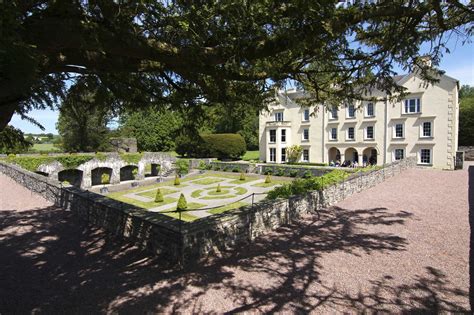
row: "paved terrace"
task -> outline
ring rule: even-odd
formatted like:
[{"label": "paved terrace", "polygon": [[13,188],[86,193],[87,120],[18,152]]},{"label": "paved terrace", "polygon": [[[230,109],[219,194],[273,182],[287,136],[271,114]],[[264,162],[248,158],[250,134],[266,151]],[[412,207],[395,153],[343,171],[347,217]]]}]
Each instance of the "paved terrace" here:
[{"label": "paved terrace", "polygon": [[[183,272],[165,270],[159,263],[133,247],[107,239],[101,230],[76,222],[71,214],[57,209],[0,174],[0,313],[58,313],[136,312],[275,311],[310,311],[317,313],[344,311],[469,311],[469,244],[468,171],[407,170],[402,174],[362,193],[353,196],[331,208],[260,238],[234,256]],[[474,167],[471,182],[474,187]]]}]

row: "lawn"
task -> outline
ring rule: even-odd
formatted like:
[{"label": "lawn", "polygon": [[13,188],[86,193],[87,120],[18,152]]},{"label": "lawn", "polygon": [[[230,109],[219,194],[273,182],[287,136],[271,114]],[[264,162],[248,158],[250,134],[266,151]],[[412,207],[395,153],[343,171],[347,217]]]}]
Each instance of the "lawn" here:
[{"label": "lawn", "polygon": [[[140,193],[138,193],[138,195],[154,199],[158,188],[152,190]],[[161,192],[163,195],[167,195],[178,192],[175,190],[163,187],[160,187]]]},{"label": "lawn", "polygon": [[147,202],[142,201],[132,198],[127,197],[122,194],[116,193],[111,193],[106,196],[108,197],[115,200],[119,201],[139,207],[147,209],[149,209],[162,206],[167,204],[176,203],[177,203],[177,198],[165,197],[163,202],[158,202],[158,203],[153,201]]},{"label": "lawn", "polygon": [[[174,212],[169,212],[176,209],[178,196],[180,193],[184,194],[188,202],[188,209],[196,209],[218,207],[208,210],[199,213],[199,217],[215,214],[247,205],[249,200],[235,201],[253,192],[253,189],[249,189],[249,185],[266,188],[262,191],[270,190],[276,185],[286,182],[285,180],[274,180],[272,177],[272,182],[267,184],[263,183],[264,176],[252,175],[245,175],[245,180],[240,181],[240,174],[225,173],[210,171],[202,174],[181,178],[182,185],[173,186],[173,180],[147,186],[139,187],[117,192],[112,192],[106,196],[139,207],[147,209],[157,209],[151,211],[156,211],[172,217],[177,218],[178,214]],[[182,213],[182,221],[192,221],[198,218],[198,216],[190,212]],[[156,195],[157,188],[160,188],[165,200],[160,203],[155,203],[154,199]],[[217,192],[217,186],[220,186],[221,191]],[[256,183],[257,179],[261,182]]]},{"label": "lawn", "polygon": [[246,161],[255,160],[259,160],[259,151],[247,151],[243,157],[242,156],[242,160]]},{"label": "lawn", "polygon": [[62,150],[61,149],[56,147],[52,144],[34,144],[32,148],[32,150],[48,152],[62,152]]}]

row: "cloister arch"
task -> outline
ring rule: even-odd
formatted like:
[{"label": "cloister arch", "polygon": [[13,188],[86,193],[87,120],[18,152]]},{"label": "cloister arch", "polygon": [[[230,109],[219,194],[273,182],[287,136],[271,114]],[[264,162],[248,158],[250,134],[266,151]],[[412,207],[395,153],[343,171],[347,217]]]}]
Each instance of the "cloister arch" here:
[{"label": "cloister arch", "polygon": [[378,151],[377,150],[375,147],[369,147],[365,149],[364,148],[362,155],[363,153],[363,162],[366,162],[364,163],[369,164],[376,165],[378,161],[377,160]]},{"label": "cloister arch", "polygon": [[67,169],[60,171],[58,174],[58,180],[61,182],[67,181],[70,184],[77,187],[80,187],[82,182],[83,176],[83,171],[76,169]]},{"label": "cloister arch", "polygon": [[108,167],[98,167],[91,170],[91,182],[92,186],[97,185],[102,185],[101,178],[103,174],[108,174],[110,179],[112,178],[112,173],[113,169]]},{"label": "cloister arch", "polygon": [[344,155],[344,159],[345,161],[354,162],[358,162],[358,152],[355,148],[351,147],[350,147],[346,149]]},{"label": "cloister arch", "polygon": [[138,173],[138,166],[134,165],[127,165],[120,168],[120,181],[134,180],[136,177]]},{"label": "cloister arch", "polygon": [[339,150],[335,147],[331,147],[328,151],[328,162],[334,162],[334,163],[339,161],[340,163],[341,159],[341,154]]}]

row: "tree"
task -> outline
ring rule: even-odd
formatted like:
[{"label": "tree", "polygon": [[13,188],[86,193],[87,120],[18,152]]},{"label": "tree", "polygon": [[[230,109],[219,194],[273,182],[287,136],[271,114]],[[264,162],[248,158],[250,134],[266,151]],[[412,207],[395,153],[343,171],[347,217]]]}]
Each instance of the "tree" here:
[{"label": "tree", "polygon": [[144,151],[157,152],[174,150],[177,133],[182,126],[182,120],[179,113],[171,110],[163,110],[155,107],[151,107],[146,109],[123,114],[121,118],[120,135],[127,137],[133,137],[137,139],[138,151]]},{"label": "tree", "polygon": [[459,145],[466,146],[474,146],[474,87],[464,85],[460,90],[459,94],[460,96],[459,126]]},{"label": "tree", "polygon": [[181,211],[185,211],[188,207],[186,199],[184,195],[184,194],[181,193],[177,204],[177,210],[181,212]]},{"label": "tree", "polygon": [[113,102],[109,94],[100,87],[97,78],[88,76],[80,79],[68,93],[65,100],[60,106],[57,128],[62,138],[62,143],[63,149],[69,152],[81,152],[106,151],[109,145],[108,140],[108,134],[109,130],[107,126],[111,119],[112,115],[109,108],[109,104]]},{"label": "tree", "polygon": [[0,132],[0,154],[12,154],[21,153],[26,151],[33,146],[33,143],[27,139],[25,139],[22,131],[18,129],[11,126],[7,126],[4,130]]},{"label": "tree", "polygon": [[472,34],[472,4],[454,0],[446,1],[379,1],[375,4],[355,5],[347,8],[336,6],[335,1],[234,1],[230,0],[197,2],[193,1],[34,1],[4,1],[0,7],[1,24],[0,49],[0,130],[4,129],[15,112],[25,118],[31,109],[53,107],[57,100],[64,97],[68,82],[81,76],[94,74],[121,101],[120,106],[137,108],[151,104],[173,106],[186,112],[187,117],[196,117],[207,104],[225,103],[239,95],[265,94],[271,96],[275,87],[282,87],[286,80],[293,80],[305,88],[312,102],[336,102],[346,98],[362,98],[366,93],[360,86],[376,87],[389,92],[400,91],[393,79],[393,61],[410,70],[418,66],[424,78],[433,79],[433,73],[423,62],[419,55],[419,48],[424,43],[431,43],[429,54],[436,65],[447,51],[444,45],[452,32],[466,41]]},{"label": "tree", "polygon": [[287,159],[289,163],[294,163],[298,162],[299,159],[303,150],[303,149],[301,146],[297,145],[293,145],[291,146],[286,148],[286,153]]}]

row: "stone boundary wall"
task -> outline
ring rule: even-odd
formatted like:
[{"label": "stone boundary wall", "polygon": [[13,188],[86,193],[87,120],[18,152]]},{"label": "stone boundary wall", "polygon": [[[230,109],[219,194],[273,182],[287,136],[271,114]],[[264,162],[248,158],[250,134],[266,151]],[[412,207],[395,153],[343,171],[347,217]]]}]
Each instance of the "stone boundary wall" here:
[{"label": "stone boundary wall", "polygon": [[194,264],[213,256],[217,256],[242,244],[250,242],[258,236],[291,222],[303,215],[331,205],[353,194],[374,186],[410,167],[416,167],[416,162],[414,158],[407,159],[387,165],[382,169],[351,175],[348,180],[320,191],[316,191],[286,199],[271,201],[265,200],[248,206],[189,222],[181,222],[169,217],[142,209],[87,191],[73,187],[63,187],[59,182],[0,161],[0,172],[10,177],[20,184],[89,222],[103,228],[108,232],[148,250],[172,264],[180,262],[186,265]]},{"label": "stone boundary wall", "polygon": [[341,201],[353,194],[374,186],[388,178],[392,177],[408,168],[416,167],[416,158],[407,158],[407,159],[387,165],[384,168],[368,172],[351,175],[348,180],[327,188],[322,191],[314,191],[304,195],[294,196],[288,199],[278,199],[274,201],[264,201],[238,209],[228,211],[224,213],[207,217],[188,223],[183,230],[184,263],[190,263],[220,254],[238,247],[239,245],[251,242],[254,238],[278,227],[291,222],[305,214],[313,212]]},{"label": "stone boundary wall", "polygon": [[[284,172],[284,174],[278,176],[302,177],[306,172],[310,172],[312,176],[318,177],[323,175],[335,169],[343,170],[351,172],[356,170],[356,169],[345,167],[344,168],[338,167],[310,166],[302,166],[279,164],[260,164],[256,167],[258,167],[258,173],[265,174],[270,171],[274,175],[278,174],[280,170]],[[291,172],[296,172],[296,176],[290,176]]]},{"label": "stone boundary wall", "polygon": [[474,146],[460,146],[458,150],[459,151],[463,151],[464,153],[464,160],[469,161],[474,161]]},{"label": "stone boundary wall", "polygon": [[174,263],[180,259],[181,237],[178,220],[159,214],[149,212],[131,205],[116,201],[95,193],[70,186],[64,188],[60,182],[23,169],[15,165],[8,164],[0,161],[0,172],[11,178],[23,186],[66,210],[71,211],[80,218],[95,225],[103,228],[108,232],[120,238],[128,241],[146,249],[169,262]]},{"label": "stone boundary wall", "polygon": [[208,165],[217,160],[217,158],[204,158],[196,159],[192,158],[194,159],[189,159],[189,165],[190,169],[196,169],[200,167],[201,162],[204,162],[204,164]]},{"label": "stone boundary wall", "polygon": [[246,163],[238,162],[220,162],[214,161],[210,163],[212,167],[212,170],[219,171],[224,171],[231,172],[235,169],[238,169],[238,172],[251,173],[257,173],[257,170],[255,164],[244,162]]}]

